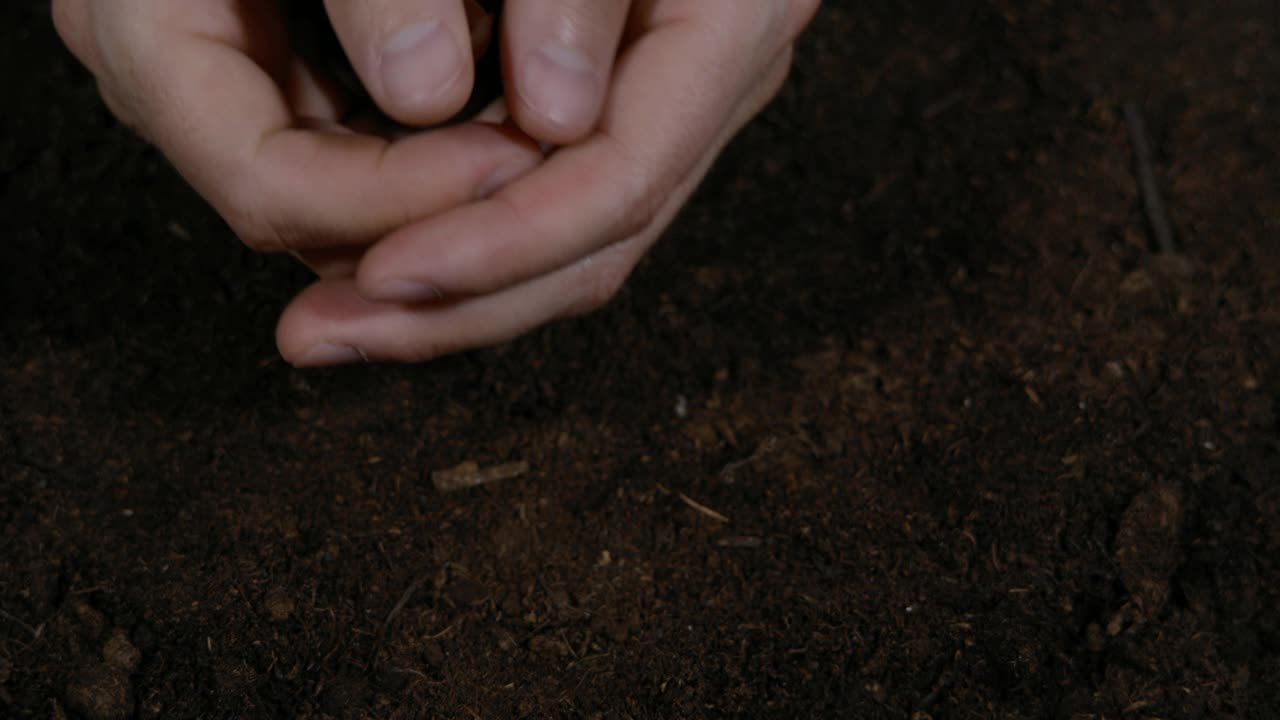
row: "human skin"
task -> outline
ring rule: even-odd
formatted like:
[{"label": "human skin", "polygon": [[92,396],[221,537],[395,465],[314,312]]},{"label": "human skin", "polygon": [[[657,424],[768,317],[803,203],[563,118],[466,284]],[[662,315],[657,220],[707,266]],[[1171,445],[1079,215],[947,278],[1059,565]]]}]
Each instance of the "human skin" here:
[{"label": "human skin", "polygon": [[[383,112],[373,98],[365,81],[357,73],[332,23],[324,3],[316,0],[275,0],[281,8],[295,52],[313,67],[333,81],[335,89],[351,100],[348,110],[349,125],[362,120],[368,126],[381,128],[391,133],[411,131],[415,129],[399,123]],[[474,64],[471,93],[465,107],[448,119],[445,123],[456,123],[474,119],[505,118],[505,102],[500,109],[493,104],[503,95],[500,50],[496,31],[501,13],[502,0],[464,0],[470,35],[470,49]]]},{"label": "human skin", "polygon": [[[418,361],[511,338],[548,321],[595,309],[609,300],[695,188],[723,147],[778,92],[790,66],[792,43],[818,8],[815,0],[506,0],[501,31],[507,99],[515,123],[499,126],[468,122],[391,139],[343,127],[344,105],[330,85],[293,54],[276,4],[235,0],[54,0],[54,20],[69,48],[92,71],[111,110],[160,148],[251,248],[288,251],[306,259],[321,277],[288,305],[276,329],[283,358],[301,367],[368,360]],[[405,125],[437,124],[461,108],[470,92],[470,27],[462,0],[327,0],[326,7],[354,67],[383,111]],[[545,157],[538,146],[559,146]]]}]

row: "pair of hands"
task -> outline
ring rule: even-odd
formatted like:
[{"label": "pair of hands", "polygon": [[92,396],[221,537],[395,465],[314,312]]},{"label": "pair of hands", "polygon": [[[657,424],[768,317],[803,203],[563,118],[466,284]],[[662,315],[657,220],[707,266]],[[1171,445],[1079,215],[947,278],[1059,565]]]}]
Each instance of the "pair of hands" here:
[{"label": "pair of hands", "polygon": [[[285,360],[302,367],[372,360],[416,361],[511,338],[550,320],[596,309],[609,300],[695,188],[723,147],[779,90],[790,65],[792,43],[816,11],[820,0],[506,0],[500,31],[508,105],[514,122],[502,126],[472,121],[391,138],[345,127],[346,106],[327,80],[294,54],[277,2],[259,0],[53,0],[53,15],[60,36],[97,79],[103,99],[116,116],[155,144],[248,245],[261,251],[292,251],[320,276],[291,302],[278,322],[277,341]],[[471,93],[474,0],[324,0],[332,22],[362,83],[385,114],[407,125],[429,126],[455,114]]]}]

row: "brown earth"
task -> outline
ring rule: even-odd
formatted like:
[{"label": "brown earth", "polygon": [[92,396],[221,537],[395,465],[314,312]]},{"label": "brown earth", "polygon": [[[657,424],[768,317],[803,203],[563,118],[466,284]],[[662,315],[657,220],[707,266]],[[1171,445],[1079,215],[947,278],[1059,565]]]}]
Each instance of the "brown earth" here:
[{"label": "brown earth", "polygon": [[[1272,0],[1129,2],[831,2],[805,41],[790,89],[733,147],[658,249],[607,311],[540,331],[508,346],[419,366],[294,372],[273,354],[273,317],[307,276],[288,259],[251,255],[153,152],[108,118],[87,77],[56,44],[42,3],[4,3],[0,57],[9,96],[0,123],[0,414],[0,716],[22,718],[705,718],[1280,718],[1280,405],[1280,5]],[[1141,105],[1179,252],[1156,253],[1137,183],[1124,101]],[[528,463],[526,474],[457,493],[436,492],[431,474],[464,463]]]}]

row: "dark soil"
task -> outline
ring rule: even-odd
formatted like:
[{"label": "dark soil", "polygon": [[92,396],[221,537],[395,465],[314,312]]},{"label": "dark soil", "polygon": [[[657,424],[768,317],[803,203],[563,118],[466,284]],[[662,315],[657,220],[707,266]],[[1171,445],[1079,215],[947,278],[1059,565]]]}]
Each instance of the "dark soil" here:
[{"label": "dark soil", "polygon": [[[91,81],[57,45],[42,3],[4,3],[0,65],[9,89],[0,128],[0,716],[22,718],[718,718],[1280,718],[1280,6],[1275,2],[831,2],[807,37],[789,90],[734,146],[674,228],[611,308],[497,348],[418,366],[294,372],[274,355],[273,318],[308,276],[289,259],[251,255],[154,152],[109,119]],[[1141,106],[1179,253],[1158,253],[1138,190],[1124,101]],[[525,475],[453,494],[435,491],[431,474],[462,464],[529,463]]]}]

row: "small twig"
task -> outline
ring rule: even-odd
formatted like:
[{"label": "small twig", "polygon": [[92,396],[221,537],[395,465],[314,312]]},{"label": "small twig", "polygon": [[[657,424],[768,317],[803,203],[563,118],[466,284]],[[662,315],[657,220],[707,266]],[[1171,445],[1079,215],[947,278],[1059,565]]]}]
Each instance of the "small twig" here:
[{"label": "small twig", "polygon": [[955,105],[966,99],[969,92],[965,89],[959,89],[934,102],[924,109],[920,116],[922,120],[929,121],[945,112]]},{"label": "small twig", "polygon": [[39,639],[43,632],[43,624],[38,627],[34,628],[19,618],[0,608],[0,614],[32,635],[34,639]]},{"label": "small twig", "polygon": [[954,675],[949,669],[940,676],[933,689],[924,697],[920,701],[917,706],[917,712],[923,712],[928,711],[941,697],[954,681]]},{"label": "small twig", "polygon": [[1141,699],[1133,702],[1121,710],[1121,715],[1128,715],[1156,704],[1155,702],[1150,700]]},{"label": "small twig", "polygon": [[521,461],[483,468],[473,461],[467,461],[453,468],[434,472],[432,476],[433,483],[439,492],[451,492],[503,480],[513,479],[529,472],[529,463]]},{"label": "small twig", "polygon": [[412,582],[401,595],[386,617],[372,649],[372,654],[370,662],[370,667],[376,666],[384,643],[391,624],[395,617],[400,613],[420,587],[426,582],[427,576],[423,575]]},{"label": "small twig", "polygon": [[613,656],[613,652],[601,652],[576,659],[569,664],[570,667],[577,665],[579,665],[597,660],[608,658]]},{"label": "small twig", "polygon": [[438,632],[425,638],[427,640],[436,640],[442,638],[447,635],[463,621],[459,619],[445,628],[445,629]]},{"label": "small twig", "polygon": [[682,492],[677,494],[680,499],[687,505],[696,511],[708,517],[724,523],[730,523],[730,519],[726,516],[694,500]]},{"label": "small twig", "polygon": [[386,617],[382,630],[384,637],[392,621],[404,608],[417,590],[426,582],[427,576],[423,575],[411,583],[406,589]]},{"label": "small twig", "polygon": [[1135,102],[1130,101],[1124,103],[1123,109],[1129,129],[1135,157],[1136,169],[1147,218],[1158,244],[1160,252],[1173,255],[1177,251],[1166,207],[1159,190],[1154,172],[1152,156],[1145,123],[1141,111]]},{"label": "small twig", "polygon": [[425,681],[431,681],[429,676],[418,670],[407,667],[392,667],[387,670],[392,673],[413,675]]},{"label": "small twig", "polygon": [[744,467],[750,466],[773,452],[779,444],[777,437],[770,437],[765,440],[747,457],[726,464],[721,470],[719,474],[722,482],[731,483],[737,471]]}]

